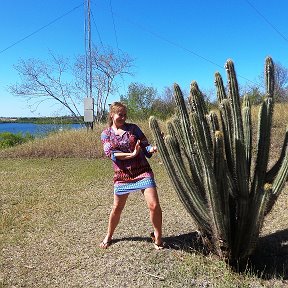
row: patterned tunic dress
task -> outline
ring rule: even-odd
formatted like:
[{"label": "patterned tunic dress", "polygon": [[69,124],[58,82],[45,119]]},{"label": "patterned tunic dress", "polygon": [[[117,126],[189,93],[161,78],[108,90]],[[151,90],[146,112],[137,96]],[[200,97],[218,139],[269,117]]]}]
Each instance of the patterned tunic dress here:
[{"label": "patterned tunic dress", "polygon": [[[116,135],[112,127],[105,129],[101,134],[101,139],[105,154],[112,159],[114,172],[114,194],[121,195],[151,187],[156,187],[152,170],[146,158],[147,157],[149,158],[153,155],[148,151],[152,148],[147,139],[139,127],[135,124],[125,123],[123,130],[126,131],[121,135]],[[130,153],[134,151],[137,140],[140,140],[141,149],[138,155],[132,159],[122,160],[116,159],[114,153],[119,152]]]}]

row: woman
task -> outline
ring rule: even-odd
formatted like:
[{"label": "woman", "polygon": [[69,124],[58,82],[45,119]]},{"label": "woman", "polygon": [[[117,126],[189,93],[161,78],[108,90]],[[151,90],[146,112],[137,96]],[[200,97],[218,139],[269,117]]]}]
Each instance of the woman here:
[{"label": "woman", "polygon": [[109,127],[102,132],[101,137],[105,154],[112,159],[114,171],[114,203],[110,214],[107,234],[100,245],[101,248],[106,249],[111,245],[113,234],[120,220],[121,213],[128,197],[129,193],[136,191],[141,190],[144,195],[146,201],[150,212],[150,217],[154,230],[151,234],[155,249],[163,249],[162,234],[162,213],[155,184],[153,172],[146,158],[150,158],[157,150],[157,146],[150,146],[145,136],[138,126],[130,123],[126,123],[127,115],[127,109],[125,105],[119,102],[115,102],[110,105],[110,109],[108,117],[108,121]]}]

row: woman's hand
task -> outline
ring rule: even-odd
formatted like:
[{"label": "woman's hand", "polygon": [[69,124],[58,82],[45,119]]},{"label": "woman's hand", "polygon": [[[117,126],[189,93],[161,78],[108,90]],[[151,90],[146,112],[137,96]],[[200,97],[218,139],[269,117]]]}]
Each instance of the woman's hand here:
[{"label": "woman's hand", "polygon": [[135,157],[138,155],[141,149],[140,142],[140,140],[137,140],[134,150],[132,153],[132,156]]},{"label": "woman's hand", "polygon": [[140,141],[139,139],[136,143],[135,147],[133,152],[128,152],[130,153],[124,152],[118,152],[114,153],[114,156],[119,160],[126,160],[131,159],[137,156],[139,153],[141,149],[140,145]]},{"label": "woman's hand", "polygon": [[149,151],[151,154],[157,152],[157,146],[152,146]]}]

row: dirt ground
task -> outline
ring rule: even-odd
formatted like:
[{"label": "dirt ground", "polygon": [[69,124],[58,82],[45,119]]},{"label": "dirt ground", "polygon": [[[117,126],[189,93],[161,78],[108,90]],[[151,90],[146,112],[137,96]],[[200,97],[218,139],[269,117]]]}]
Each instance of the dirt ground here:
[{"label": "dirt ground", "polygon": [[111,162],[104,160],[51,159],[28,160],[4,160],[0,165],[2,225],[1,242],[1,287],[184,287],[288,287],[288,281],[281,279],[287,277],[288,241],[287,185],[271,214],[266,219],[262,235],[254,257],[254,269],[262,271],[260,277],[247,273],[243,275],[230,271],[225,264],[210,254],[206,254],[200,243],[192,220],[179,201],[168,180],[163,166],[157,158],[152,164],[156,177],[161,204],[163,209],[164,237],[169,248],[156,252],[148,236],[152,230],[146,205],[141,192],[130,195],[119,225],[114,236],[114,243],[106,250],[99,249],[99,244],[105,235],[108,217],[113,199]]}]

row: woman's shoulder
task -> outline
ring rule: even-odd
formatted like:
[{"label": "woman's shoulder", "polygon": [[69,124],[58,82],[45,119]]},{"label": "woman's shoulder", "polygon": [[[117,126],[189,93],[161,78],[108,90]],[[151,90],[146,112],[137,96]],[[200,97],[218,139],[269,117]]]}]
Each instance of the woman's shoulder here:
[{"label": "woman's shoulder", "polygon": [[106,127],[102,132],[102,133],[106,133],[110,131],[111,129],[111,127]]},{"label": "woman's shoulder", "polygon": [[101,133],[101,138],[107,138],[107,135],[108,137],[111,133],[111,127],[108,127],[104,129]]}]

